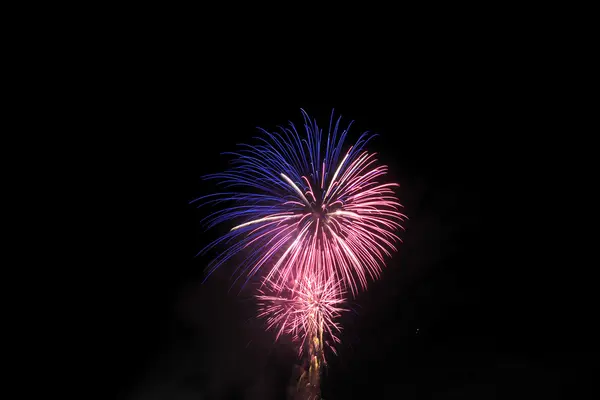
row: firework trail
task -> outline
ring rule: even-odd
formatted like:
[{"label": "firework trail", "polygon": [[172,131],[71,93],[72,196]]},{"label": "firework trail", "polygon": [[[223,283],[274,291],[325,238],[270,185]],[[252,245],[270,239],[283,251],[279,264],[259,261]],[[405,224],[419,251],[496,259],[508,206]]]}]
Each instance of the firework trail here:
[{"label": "firework trail", "polygon": [[365,146],[374,135],[363,133],[355,144],[344,152],[343,147],[350,125],[342,131],[339,126],[341,118],[334,122],[332,112],[326,139],[321,128],[303,110],[305,137],[300,135],[293,123],[277,132],[269,132],[259,128],[263,134],[256,145],[240,145],[238,152],[228,153],[234,156],[232,168],[225,172],[208,175],[206,179],[216,179],[226,191],[198,198],[199,206],[229,204],[203,220],[209,229],[222,223],[236,223],[229,232],[203,249],[201,255],[219,244],[227,248],[209,264],[208,275],[236,254],[243,251],[245,258],[236,268],[237,279],[245,276],[245,283],[263,269],[266,281],[280,293],[289,288],[288,282],[293,278],[294,285],[303,285],[306,279],[319,279],[327,284],[331,282],[355,296],[359,289],[366,289],[368,278],[378,278],[386,256],[396,250],[395,242],[400,240],[396,234],[406,216],[399,211],[402,207],[392,189],[398,184],[381,182],[387,172],[387,166],[378,165],[375,155],[364,150]]}]

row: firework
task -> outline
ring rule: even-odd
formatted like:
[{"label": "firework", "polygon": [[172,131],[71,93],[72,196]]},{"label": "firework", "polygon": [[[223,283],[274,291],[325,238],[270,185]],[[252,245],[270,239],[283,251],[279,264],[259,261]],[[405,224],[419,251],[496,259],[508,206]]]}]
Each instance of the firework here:
[{"label": "firework", "polygon": [[218,181],[225,191],[196,199],[201,205],[228,203],[226,207],[204,219],[208,229],[225,222],[234,225],[229,232],[203,249],[201,254],[219,245],[226,246],[227,250],[218,255],[208,267],[208,275],[236,254],[243,251],[245,258],[236,269],[237,279],[244,277],[246,282],[260,271],[264,271],[265,280],[281,293],[287,289],[291,280],[297,285],[303,285],[307,277],[315,278],[355,294],[360,289],[366,289],[368,278],[376,279],[379,275],[386,256],[395,251],[396,233],[406,216],[400,212],[401,206],[392,189],[398,184],[381,182],[388,170],[386,166],[378,165],[375,155],[364,150],[365,146],[374,135],[367,133],[362,134],[354,145],[344,152],[344,144],[351,122],[346,129],[340,129],[340,117],[334,122],[332,113],[326,138],[321,128],[303,110],[305,137],[300,135],[293,123],[277,132],[269,132],[259,128],[263,132],[256,145],[241,145],[238,151],[230,154],[234,156],[232,169],[207,176]]},{"label": "firework", "polygon": [[[266,281],[264,287],[260,289],[257,296],[259,308],[259,318],[267,318],[267,329],[273,329],[277,331],[276,340],[283,334],[290,334],[299,344],[299,355],[307,348],[315,347],[320,354],[323,346],[327,346],[336,354],[334,344],[341,342],[336,333],[341,332],[341,327],[336,320],[343,311],[349,311],[343,307],[345,291],[341,288],[341,282],[325,275],[322,271],[315,273],[315,269],[309,269],[309,274],[302,275],[281,286],[271,281]],[[324,361],[324,356],[320,356]]]},{"label": "firework", "polygon": [[344,151],[344,144],[351,122],[346,129],[340,129],[340,117],[334,122],[332,112],[326,137],[321,129],[303,110],[305,137],[300,135],[293,123],[277,132],[263,131],[256,145],[243,145],[233,154],[232,168],[225,172],[208,175],[206,179],[215,179],[226,190],[193,200],[201,205],[226,205],[203,220],[209,229],[225,222],[231,227],[229,232],[207,246],[199,253],[205,253],[219,244],[226,249],[209,264],[207,277],[236,254],[242,253],[245,257],[236,269],[237,279],[245,276],[245,282],[258,275],[262,280],[257,296],[260,317],[266,320],[267,330],[276,330],[276,340],[285,333],[299,343],[298,354],[308,353],[308,367],[298,381],[296,397],[319,398],[321,365],[326,363],[324,349],[329,348],[336,354],[335,344],[340,342],[338,335],[341,329],[338,319],[344,308],[345,297],[348,291],[354,296],[361,289],[365,289],[369,278],[378,278],[386,256],[396,250],[395,242],[400,240],[396,234],[406,216],[400,212],[401,206],[392,189],[398,184],[382,182],[388,168],[378,164],[375,155],[363,149],[374,135],[363,133],[355,144]]}]

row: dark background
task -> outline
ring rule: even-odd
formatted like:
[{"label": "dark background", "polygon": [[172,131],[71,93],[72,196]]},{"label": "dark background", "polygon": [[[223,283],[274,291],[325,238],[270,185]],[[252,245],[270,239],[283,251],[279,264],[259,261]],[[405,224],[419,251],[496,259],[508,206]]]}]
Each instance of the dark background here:
[{"label": "dark background", "polygon": [[[254,305],[249,292],[229,291],[231,267],[225,267],[202,285],[203,269],[210,258],[194,257],[197,251],[220,233],[219,229],[204,233],[199,221],[208,213],[187,203],[214,190],[199,177],[226,168],[228,158],[219,154],[234,149],[237,143],[251,142],[258,126],[271,130],[289,120],[300,123],[302,107],[325,128],[333,107],[347,122],[354,119],[350,140],[366,129],[381,134],[370,146],[390,168],[390,179],[400,183],[399,196],[409,217],[399,250],[388,262],[381,279],[353,301],[355,312],[344,316],[339,356],[330,356],[322,387],[324,399],[568,398],[586,393],[578,383],[586,371],[588,354],[575,280],[566,272],[570,264],[559,257],[565,232],[560,230],[562,211],[555,194],[565,191],[560,175],[554,175],[557,159],[548,153],[549,127],[555,127],[556,114],[545,106],[552,87],[544,84],[543,72],[483,51],[463,51],[451,45],[410,52],[410,56],[386,59],[349,56],[340,64],[332,54],[285,58],[261,57],[227,49],[207,56],[162,44],[160,52],[145,54],[141,63],[107,66],[114,92],[101,109],[107,123],[95,140],[107,150],[103,163],[113,225],[108,244],[114,251],[112,263],[102,271],[114,280],[106,295],[115,309],[107,312],[117,354],[113,371],[121,399],[284,399],[297,360],[289,342],[273,343],[274,338],[254,317]],[[127,47],[128,58],[136,58],[134,47]]]}]

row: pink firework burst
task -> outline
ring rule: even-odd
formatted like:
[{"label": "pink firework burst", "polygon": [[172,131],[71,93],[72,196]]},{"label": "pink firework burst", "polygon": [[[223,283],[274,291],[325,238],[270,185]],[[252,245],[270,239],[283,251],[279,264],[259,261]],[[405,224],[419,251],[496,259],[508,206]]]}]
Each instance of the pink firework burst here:
[{"label": "pink firework burst", "polygon": [[204,252],[218,244],[225,244],[227,249],[216,257],[209,267],[209,274],[237,253],[243,251],[246,257],[237,268],[238,278],[244,276],[246,281],[261,271],[265,272],[266,280],[282,290],[292,277],[303,283],[307,277],[325,276],[321,282],[338,282],[355,296],[359,289],[366,289],[368,280],[378,278],[386,257],[396,250],[395,242],[400,240],[396,233],[406,216],[400,212],[401,205],[393,190],[398,184],[384,182],[387,166],[378,165],[375,154],[366,151],[365,146],[374,135],[363,133],[354,145],[344,151],[344,143],[349,127],[340,132],[340,118],[334,123],[332,115],[327,136],[323,137],[323,130],[303,112],[306,135],[302,138],[293,124],[277,133],[264,131],[259,143],[253,146],[244,145],[234,154],[233,167],[228,171],[207,176],[228,188],[227,192],[202,197],[203,204],[234,203],[208,217],[208,227],[223,223],[234,225],[229,232],[208,246]]},{"label": "pink firework burst", "polygon": [[334,344],[341,342],[336,333],[341,332],[341,327],[336,320],[342,312],[349,311],[343,307],[345,293],[340,282],[331,277],[326,277],[324,273],[313,274],[315,269],[308,269],[308,273],[282,286],[271,281],[266,281],[256,297],[259,302],[259,318],[266,318],[267,324],[267,330],[277,330],[276,340],[283,334],[290,334],[292,338],[300,343],[299,354],[309,345],[315,346],[315,343],[307,343],[312,340],[317,342],[317,353],[325,344],[335,353]]}]

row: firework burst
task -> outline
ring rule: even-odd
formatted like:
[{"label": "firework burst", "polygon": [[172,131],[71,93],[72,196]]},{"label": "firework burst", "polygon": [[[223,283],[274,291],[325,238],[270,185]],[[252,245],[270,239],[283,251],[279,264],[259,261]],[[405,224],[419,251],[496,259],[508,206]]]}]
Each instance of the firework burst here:
[{"label": "firework burst", "polygon": [[313,269],[310,274],[301,276],[282,286],[278,285],[271,280],[267,280],[257,296],[259,308],[259,318],[266,318],[268,330],[272,329],[277,331],[276,340],[283,334],[290,334],[292,338],[300,343],[299,350],[300,355],[307,347],[316,344],[309,341],[317,339],[319,348],[326,346],[336,353],[334,344],[341,342],[336,333],[341,332],[341,327],[336,320],[341,313],[348,310],[343,307],[345,291],[341,288],[341,282],[326,276],[323,272],[312,275]]},{"label": "firework burst", "polygon": [[363,133],[356,143],[344,152],[344,143],[350,127],[340,129],[340,117],[334,122],[332,113],[326,138],[321,128],[303,110],[305,137],[300,135],[293,123],[277,132],[262,130],[257,145],[241,145],[238,151],[230,154],[234,156],[232,168],[225,172],[208,175],[206,179],[216,179],[227,191],[195,199],[200,205],[229,203],[226,207],[204,219],[208,229],[224,222],[235,224],[229,232],[203,249],[203,253],[218,245],[226,246],[227,250],[218,255],[208,267],[208,275],[236,254],[243,251],[246,258],[236,268],[237,279],[244,276],[246,282],[260,271],[265,270],[265,280],[281,293],[293,277],[294,285],[303,284],[307,277],[322,279],[323,283],[335,282],[342,289],[349,289],[353,296],[361,289],[366,289],[368,278],[378,278],[385,259],[395,249],[395,242],[400,240],[396,234],[406,216],[400,212],[401,206],[392,189],[398,184],[381,182],[388,171],[386,166],[378,165],[374,154],[364,150],[365,146],[374,135]]}]

